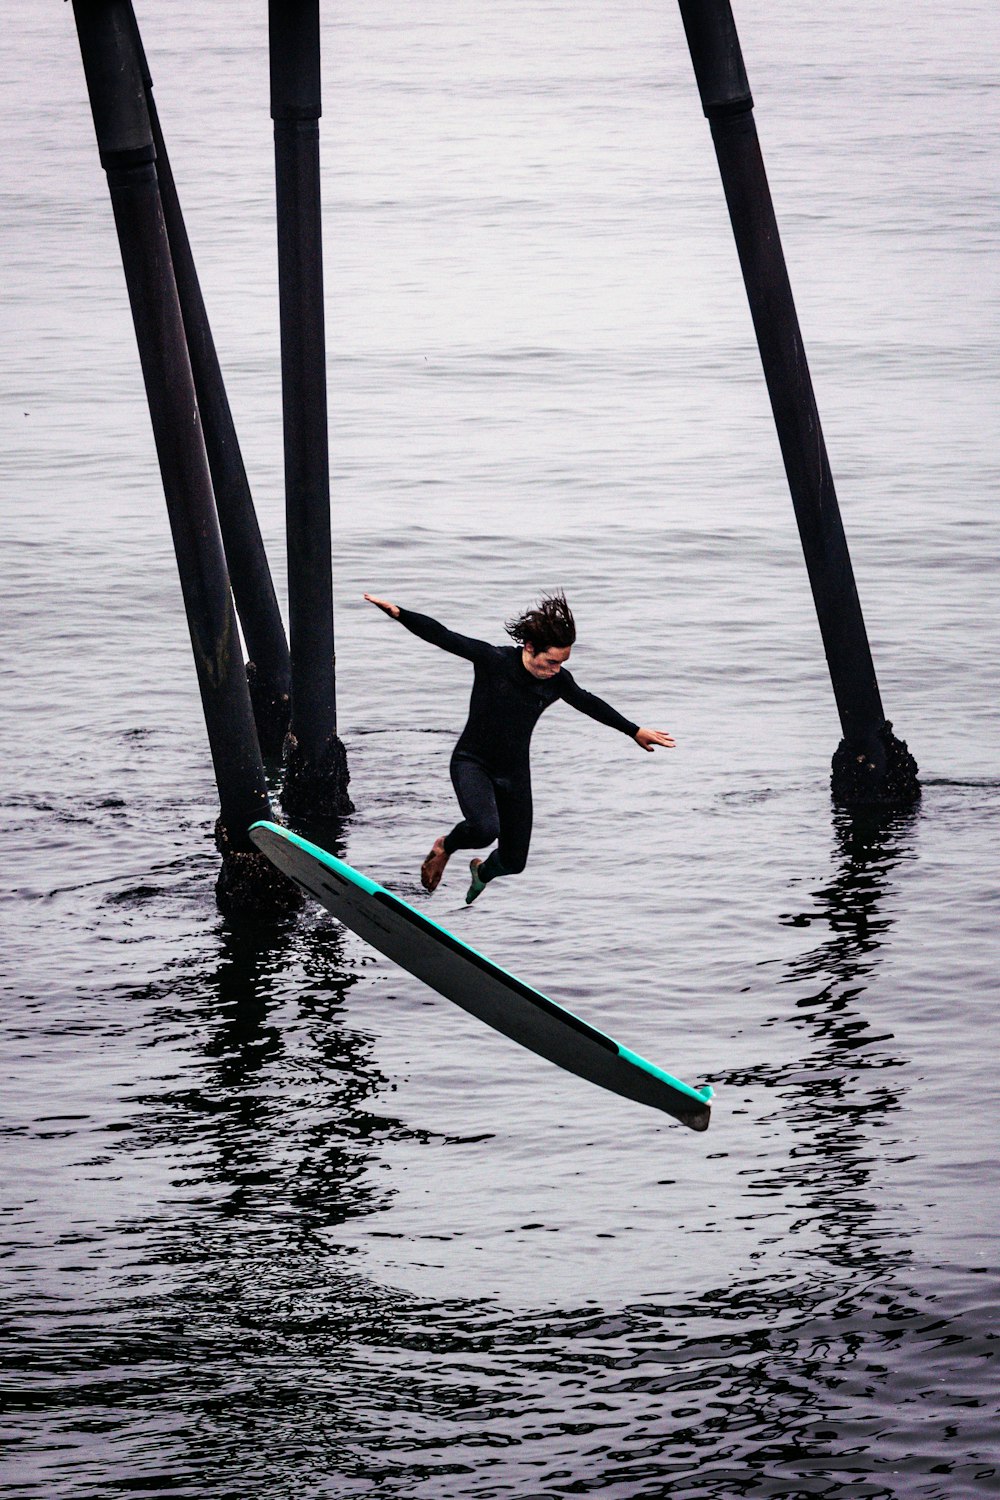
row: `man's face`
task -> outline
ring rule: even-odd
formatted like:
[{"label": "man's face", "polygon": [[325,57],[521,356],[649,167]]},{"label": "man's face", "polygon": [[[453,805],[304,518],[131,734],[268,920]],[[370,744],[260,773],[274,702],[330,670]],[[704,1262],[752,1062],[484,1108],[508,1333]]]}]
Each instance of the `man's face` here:
[{"label": "man's face", "polygon": [[527,643],[522,650],[522,660],[526,668],[532,676],[543,680],[551,678],[558,674],[562,666],[570,657],[572,647],[552,647],[536,653],[531,643]]}]

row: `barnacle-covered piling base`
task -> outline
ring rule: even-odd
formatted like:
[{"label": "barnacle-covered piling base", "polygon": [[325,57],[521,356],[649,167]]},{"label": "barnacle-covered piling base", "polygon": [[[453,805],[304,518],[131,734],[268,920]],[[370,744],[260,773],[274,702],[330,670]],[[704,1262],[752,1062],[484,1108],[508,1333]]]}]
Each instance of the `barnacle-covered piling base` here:
[{"label": "barnacle-covered piling base", "polygon": [[865,750],[842,741],[833,757],[831,776],[831,791],[834,801],[846,807],[906,807],[919,800],[921,793],[917,764],[906,743],[893,735],[891,722],[886,721],[878,732],[876,745]]}]

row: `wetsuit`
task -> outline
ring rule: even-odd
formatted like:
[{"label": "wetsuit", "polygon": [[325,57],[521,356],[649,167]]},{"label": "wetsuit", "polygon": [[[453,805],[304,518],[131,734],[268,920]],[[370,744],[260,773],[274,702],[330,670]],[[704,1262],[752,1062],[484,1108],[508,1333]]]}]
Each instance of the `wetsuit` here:
[{"label": "wetsuit", "polygon": [[474,677],[468,719],[451,757],[451,777],[464,818],[443,839],[449,855],[462,848],[479,848],[498,840],[497,847],[478,870],[479,879],[486,882],[497,876],[521,873],[526,865],[532,825],[532,805],[529,752],[531,734],[542,713],[552,703],[560,699],[594,719],[634,738],[639,728],[598,697],[580,688],[565,667],[551,678],[537,679],[523,666],[521,646],[497,646],[452,632],[430,617],[400,608],[398,620],[416,636],[473,663]]}]

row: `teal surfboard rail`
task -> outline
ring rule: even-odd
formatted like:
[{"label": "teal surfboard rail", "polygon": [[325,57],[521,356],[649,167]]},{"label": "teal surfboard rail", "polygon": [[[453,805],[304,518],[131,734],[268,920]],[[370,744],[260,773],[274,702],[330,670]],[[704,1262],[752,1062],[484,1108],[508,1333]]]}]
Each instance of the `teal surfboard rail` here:
[{"label": "teal surfboard rail", "polygon": [[712,1087],[694,1088],[622,1045],[488,958],[458,936],[323,848],[277,824],[259,821],[250,830],[252,840],[273,863],[362,938],[432,988],[515,1041],[573,1073],[610,1090],[664,1111],[696,1131],[709,1127]]}]

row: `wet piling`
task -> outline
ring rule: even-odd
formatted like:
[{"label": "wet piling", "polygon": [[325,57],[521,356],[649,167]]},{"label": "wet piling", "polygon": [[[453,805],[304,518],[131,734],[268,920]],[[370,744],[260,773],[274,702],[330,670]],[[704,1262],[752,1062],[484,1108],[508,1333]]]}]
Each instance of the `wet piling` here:
[{"label": "wet piling", "polygon": [[135,32],[156,159],[157,177],[195,386],[218,515],[234,599],[249,658],[246,669],[259,742],[265,755],[280,756],[289,724],[291,681],[289,650],[220,365],[153,94],[152,80],[137,25]]},{"label": "wet piling", "polygon": [[904,804],[920,797],[916,763],[885,717],[782,248],[753,115],[753,103],[729,0],[678,0],[702,103],[714,142],[842,728],[843,738],[833,758],[831,790],[837,800],[849,804],[881,803]]},{"label": "wet piling", "polygon": [[290,640],[293,712],[285,753],[284,807],[291,817],[318,822],[336,819],[353,810],[347,791],[349,776],[345,750],[337,734],[328,433],[319,143],[321,106],[319,0],[269,0],[271,110],[274,129]]},{"label": "wet piling", "polygon": [[177,562],[220,801],[216,838],[223,860],[217,891],[221,906],[229,910],[288,909],[296,894],[254,849],[247,835],[251,822],[271,815],[217,515],[157,178],[153,140],[129,0],[74,0],[74,11],[101,162],[106,171]]}]

